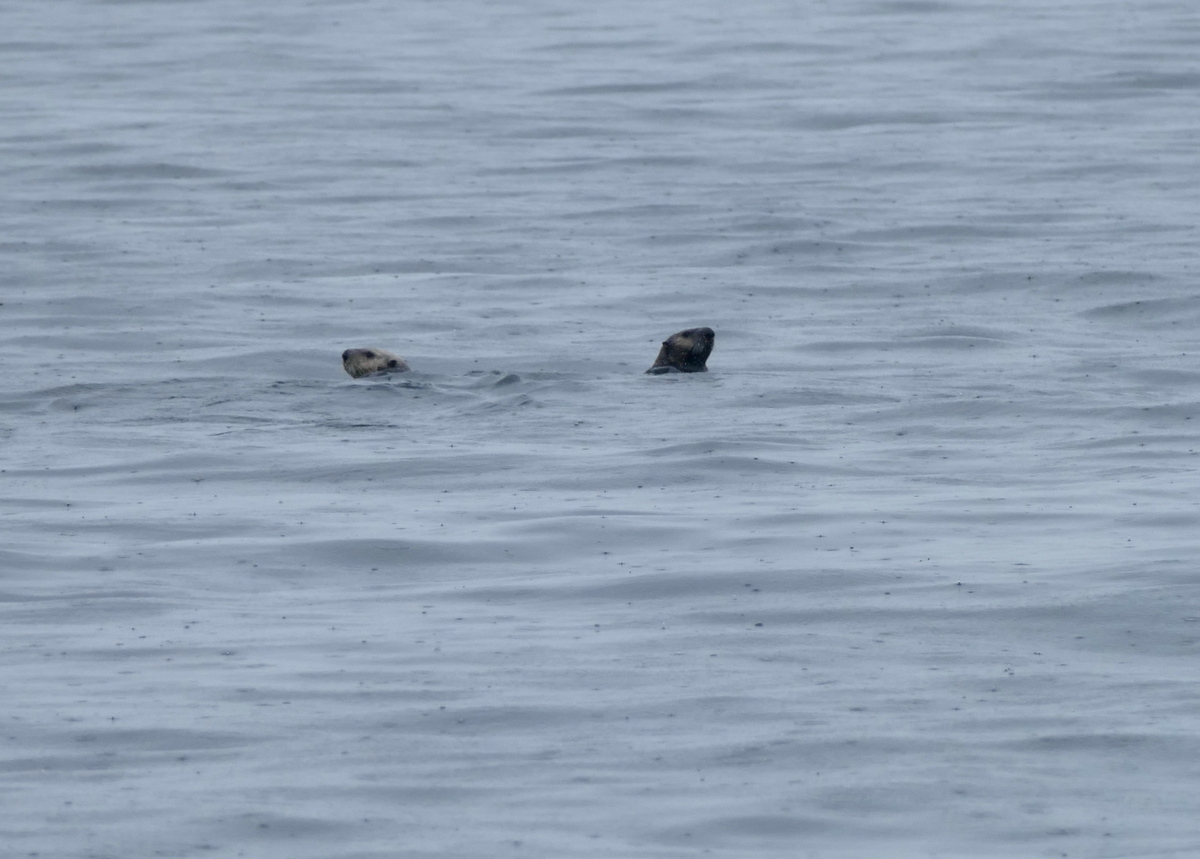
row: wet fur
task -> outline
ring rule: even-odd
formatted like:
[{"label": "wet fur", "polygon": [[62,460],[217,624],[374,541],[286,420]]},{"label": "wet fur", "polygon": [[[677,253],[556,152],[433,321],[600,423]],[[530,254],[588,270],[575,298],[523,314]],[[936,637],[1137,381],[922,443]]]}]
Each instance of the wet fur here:
[{"label": "wet fur", "polygon": [[342,361],[345,371],[354,378],[358,378],[369,375],[408,371],[409,367],[403,359],[385,350],[366,348],[346,349],[342,354]]},{"label": "wet fur", "polygon": [[689,373],[707,371],[706,361],[714,346],[715,334],[711,328],[703,327],[684,330],[672,335],[664,341],[654,364],[646,372],[650,374],[659,374],[675,371]]}]

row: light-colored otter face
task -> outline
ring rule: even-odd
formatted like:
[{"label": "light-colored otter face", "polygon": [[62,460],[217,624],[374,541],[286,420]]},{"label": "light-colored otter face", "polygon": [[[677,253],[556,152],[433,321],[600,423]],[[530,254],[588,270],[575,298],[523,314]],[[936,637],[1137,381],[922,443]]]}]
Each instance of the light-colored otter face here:
[{"label": "light-colored otter face", "polygon": [[685,330],[672,335],[664,341],[657,358],[647,373],[657,374],[667,372],[673,369],[683,372],[707,372],[706,361],[714,346],[715,334],[711,328],[704,327]]},{"label": "light-colored otter face", "polygon": [[404,360],[393,354],[384,350],[367,348],[346,349],[342,354],[342,361],[345,371],[354,378],[379,373],[402,372],[410,369]]}]

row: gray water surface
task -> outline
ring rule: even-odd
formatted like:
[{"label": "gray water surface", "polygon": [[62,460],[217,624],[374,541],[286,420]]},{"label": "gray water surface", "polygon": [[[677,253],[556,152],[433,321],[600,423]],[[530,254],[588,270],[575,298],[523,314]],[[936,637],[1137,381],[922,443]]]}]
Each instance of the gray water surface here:
[{"label": "gray water surface", "polygon": [[[1200,853],[1200,574],[1197,216],[1200,205],[1200,12],[1184,1],[618,3],[66,1],[4,8],[0,47],[0,855],[72,857],[769,857],[1191,857]],[[700,324],[718,332],[709,374],[644,376],[664,336]],[[337,359],[351,345],[393,349],[415,368],[407,376],[351,381]]]}]

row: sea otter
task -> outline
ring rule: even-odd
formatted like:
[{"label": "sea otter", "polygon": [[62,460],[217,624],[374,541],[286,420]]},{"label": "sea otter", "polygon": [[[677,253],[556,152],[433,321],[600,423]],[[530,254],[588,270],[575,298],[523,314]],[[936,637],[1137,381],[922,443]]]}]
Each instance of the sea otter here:
[{"label": "sea otter", "polygon": [[703,327],[684,330],[672,335],[664,341],[654,364],[646,372],[650,374],[660,374],[676,371],[689,373],[707,371],[706,361],[713,348],[715,335],[711,328]]},{"label": "sea otter", "polygon": [[345,371],[354,378],[370,375],[409,371],[409,367],[403,359],[385,350],[365,348],[346,349],[342,354],[342,361]]}]

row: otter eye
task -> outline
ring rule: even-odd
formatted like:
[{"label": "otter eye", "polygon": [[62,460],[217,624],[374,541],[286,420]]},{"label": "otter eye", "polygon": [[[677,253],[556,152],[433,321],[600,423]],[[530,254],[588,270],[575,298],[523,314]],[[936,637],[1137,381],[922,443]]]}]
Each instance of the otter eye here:
[{"label": "otter eye", "polygon": [[372,358],[376,357],[374,352],[370,350],[365,350],[363,355],[367,358]]},{"label": "otter eye", "polygon": [[394,367],[398,366],[398,362],[395,360],[389,360],[387,366],[390,367]]}]

